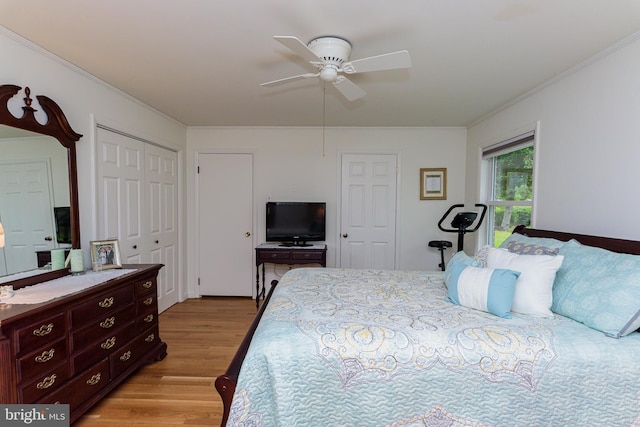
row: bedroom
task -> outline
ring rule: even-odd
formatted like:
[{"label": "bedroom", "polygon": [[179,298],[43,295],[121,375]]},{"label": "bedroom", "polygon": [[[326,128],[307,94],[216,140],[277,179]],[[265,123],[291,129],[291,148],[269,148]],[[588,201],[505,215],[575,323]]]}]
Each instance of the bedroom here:
[{"label": "bedroom", "polygon": [[[4,60],[0,72],[3,82],[33,87],[34,92],[50,96],[62,104],[76,131],[87,136],[78,144],[79,176],[94,177],[92,116],[128,131],[161,142],[182,153],[183,202],[184,206],[180,280],[183,285],[180,299],[197,296],[196,278],[198,273],[192,261],[197,251],[193,217],[194,185],[193,158],[197,149],[254,151],[260,160],[256,166],[254,204],[261,207],[267,198],[320,197],[336,205],[338,150],[387,151],[389,139],[396,141],[393,148],[402,154],[401,225],[398,269],[431,269],[438,265],[438,254],[425,248],[426,241],[440,236],[434,224],[449,204],[460,201],[474,202],[477,198],[477,150],[523,126],[541,121],[541,144],[538,158],[541,170],[536,207],[536,227],[565,230],[640,240],[634,214],[640,206],[630,183],[639,181],[640,172],[636,166],[638,125],[635,118],[640,110],[638,71],[640,45],[637,36],[618,48],[606,50],[607,55],[515,102],[489,117],[470,126],[422,127],[345,128],[329,126],[322,145],[322,129],[317,125],[294,128],[263,126],[251,128],[184,126],[67,66],[62,62],[3,33],[0,42]],[[443,202],[419,201],[417,171],[422,167],[448,167],[448,200]],[[94,231],[97,220],[92,182],[88,179],[80,181],[80,201],[83,247],[98,236]],[[301,177],[293,184],[279,166],[279,152],[296,161],[289,173]],[[277,59],[275,43],[266,40],[266,59]],[[256,213],[254,235],[259,243],[261,216]],[[335,260],[336,237],[331,240],[329,259]],[[329,226],[329,234],[337,235],[336,219]],[[567,164],[575,165],[567,174]],[[376,92],[373,83],[368,90]]]}]

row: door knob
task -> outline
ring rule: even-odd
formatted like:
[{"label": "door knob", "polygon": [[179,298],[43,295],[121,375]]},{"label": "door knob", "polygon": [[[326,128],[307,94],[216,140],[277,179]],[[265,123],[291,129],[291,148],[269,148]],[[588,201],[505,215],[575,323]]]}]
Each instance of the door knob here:
[{"label": "door knob", "polygon": [[133,245],[133,249],[137,249],[137,245]]},{"label": "door knob", "polygon": [[347,238],[348,237],[348,233],[343,233],[342,236],[343,238]]},{"label": "door knob", "polygon": [[251,233],[249,232],[245,232],[245,237],[250,237],[251,235]]},{"label": "door knob", "polygon": [[159,242],[159,240],[155,240],[155,243],[158,244]]}]

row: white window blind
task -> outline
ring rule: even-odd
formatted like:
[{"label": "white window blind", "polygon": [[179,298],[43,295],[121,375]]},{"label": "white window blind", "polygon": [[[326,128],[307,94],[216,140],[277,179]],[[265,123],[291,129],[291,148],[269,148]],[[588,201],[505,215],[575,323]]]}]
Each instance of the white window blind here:
[{"label": "white window blind", "polygon": [[534,140],[535,134],[533,130],[525,133],[483,148],[482,153],[482,159],[484,160],[501,155],[516,151],[534,144]]}]

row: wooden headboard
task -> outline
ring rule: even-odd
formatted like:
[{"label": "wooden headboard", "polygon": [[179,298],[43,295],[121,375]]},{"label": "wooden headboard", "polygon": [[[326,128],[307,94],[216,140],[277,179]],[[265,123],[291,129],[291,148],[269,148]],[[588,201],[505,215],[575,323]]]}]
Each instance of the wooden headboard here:
[{"label": "wooden headboard", "polygon": [[596,236],[570,233],[528,228],[523,225],[518,225],[512,232],[517,233],[531,237],[543,237],[552,238],[563,241],[567,241],[574,239],[585,245],[597,247],[609,250],[614,252],[640,255],[640,241],[611,238]]}]

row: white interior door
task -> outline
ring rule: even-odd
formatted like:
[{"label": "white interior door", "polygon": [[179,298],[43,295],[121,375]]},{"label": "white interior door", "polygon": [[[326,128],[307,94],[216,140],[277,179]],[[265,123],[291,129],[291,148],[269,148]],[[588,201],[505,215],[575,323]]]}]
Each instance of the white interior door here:
[{"label": "white interior door", "polygon": [[341,211],[340,266],[344,268],[361,268],[394,269],[396,256],[397,158],[396,154],[344,154],[342,158],[341,179]]},{"label": "white interior door", "polygon": [[148,212],[147,216],[145,238],[150,258],[149,262],[165,264],[158,274],[158,297],[159,311],[161,312],[178,302],[178,232],[177,173],[177,153],[157,146],[146,144],[145,149],[145,181]]},{"label": "white interior door", "polygon": [[37,268],[37,262],[36,251],[50,250],[55,247],[55,235],[54,231],[50,176],[50,166],[47,161],[24,162],[8,164],[0,164],[0,217],[5,233],[5,241],[6,247],[2,249],[4,258],[0,268],[0,274],[11,274]]},{"label": "white interior door", "polygon": [[223,153],[205,154],[199,153],[198,158],[198,232],[199,282],[201,295],[235,296],[252,296],[253,282],[252,276],[253,268],[252,264],[254,247],[252,234],[253,212],[253,155],[244,153]]},{"label": "white interior door", "polygon": [[177,153],[122,134],[99,128],[97,149],[98,157],[98,239],[119,239],[122,263],[159,263],[164,264],[158,275],[158,304],[160,313],[177,302],[179,297],[178,210],[178,190]]}]

